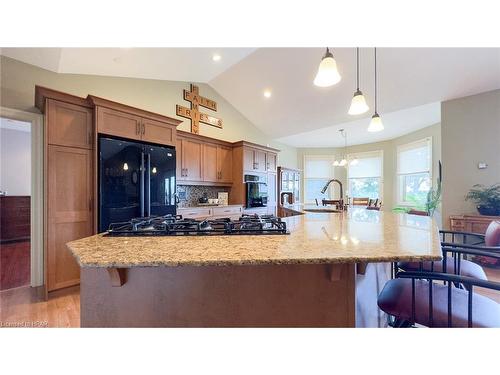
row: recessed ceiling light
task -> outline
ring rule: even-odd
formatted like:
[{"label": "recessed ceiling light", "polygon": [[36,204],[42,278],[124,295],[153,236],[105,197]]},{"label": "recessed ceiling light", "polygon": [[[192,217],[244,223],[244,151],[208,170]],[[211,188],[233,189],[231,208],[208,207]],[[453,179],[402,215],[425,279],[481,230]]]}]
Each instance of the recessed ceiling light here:
[{"label": "recessed ceiling light", "polygon": [[216,61],[220,61],[221,60],[221,56],[219,54],[215,54],[212,56],[212,60],[216,62]]},{"label": "recessed ceiling light", "polygon": [[263,94],[265,98],[270,98],[272,94],[270,90],[265,90]]}]

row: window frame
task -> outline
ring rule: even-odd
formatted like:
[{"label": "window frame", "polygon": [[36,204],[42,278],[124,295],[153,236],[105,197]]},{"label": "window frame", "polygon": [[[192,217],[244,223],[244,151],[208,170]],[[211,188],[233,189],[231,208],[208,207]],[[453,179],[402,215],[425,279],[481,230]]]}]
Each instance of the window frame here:
[{"label": "window frame", "polygon": [[[349,173],[350,167],[350,163],[353,159],[357,158],[358,160],[363,158],[363,154],[367,158],[375,156],[380,157],[381,161],[381,169],[379,179],[379,198],[378,196],[379,201],[383,202],[384,198],[384,150],[373,150],[369,151],[355,153],[351,153],[347,155],[347,161],[348,161],[346,177],[347,179],[347,191],[351,192],[351,178]],[[377,177],[371,177],[365,176],[367,177],[353,177],[352,179],[373,178]],[[349,198],[352,198],[352,195],[349,195]]]},{"label": "window frame", "polygon": [[[402,184],[402,177],[416,175],[424,173],[428,173],[431,189],[433,186],[433,141],[432,136],[423,138],[408,143],[402,144],[397,146],[396,153],[396,189],[395,193],[397,194],[396,200],[398,206],[411,207],[415,204],[404,200],[405,194],[404,188],[404,184]],[[413,145],[417,145],[422,143],[426,141],[427,145],[429,154],[429,163],[427,171],[422,171],[411,173],[400,173],[400,158],[399,156],[401,151],[411,149]]]},{"label": "window frame", "polygon": [[[302,179],[303,187],[302,202],[305,204],[309,204],[316,203],[313,201],[306,201],[307,193],[307,180],[321,180],[326,179],[330,180],[335,178],[335,168],[333,165],[334,159],[334,155],[315,155],[305,154],[303,157],[303,168]],[[328,160],[330,167],[330,176],[326,177],[318,177],[310,178],[306,177],[307,173],[307,167],[306,169],[308,159],[311,160]],[[332,193],[332,189],[329,187],[325,195],[325,199],[332,199],[333,195]]]}]

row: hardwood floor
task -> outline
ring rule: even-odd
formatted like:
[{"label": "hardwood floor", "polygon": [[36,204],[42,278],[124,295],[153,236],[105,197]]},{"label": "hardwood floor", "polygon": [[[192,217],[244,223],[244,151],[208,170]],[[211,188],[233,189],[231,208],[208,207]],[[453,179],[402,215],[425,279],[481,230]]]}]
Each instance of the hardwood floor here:
[{"label": "hardwood floor", "polygon": [[31,288],[30,286],[12,289],[0,292],[0,327],[80,327],[80,291],[78,286],[64,289],[50,293],[48,301],[44,301],[42,288]]},{"label": "hardwood floor", "polygon": [[4,290],[29,285],[30,283],[30,241],[24,241],[20,242],[16,242],[0,244],[0,290]]},{"label": "hardwood floor", "polygon": [[[41,288],[21,287],[0,292],[0,327],[18,326],[25,327],[80,327],[80,292],[79,287],[73,287],[50,293],[48,301],[44,301]],[[368,298],[362,298],[364,306],[358,305],[358,319],[363,320],[363,325],[386,327],[385,314],[379,311],[374,314],[376,303],[376,292]],[[367,274],[374,273],[377,279],[386,276],[387,269],[378,264],[367,267]],[[484,268],[489,280],[500,282],[500,269]],[[500,303],[500,293],[477,288],[478,292]],[[368,291],[373,292],[380,289],[383,285],[376,282]]]}]

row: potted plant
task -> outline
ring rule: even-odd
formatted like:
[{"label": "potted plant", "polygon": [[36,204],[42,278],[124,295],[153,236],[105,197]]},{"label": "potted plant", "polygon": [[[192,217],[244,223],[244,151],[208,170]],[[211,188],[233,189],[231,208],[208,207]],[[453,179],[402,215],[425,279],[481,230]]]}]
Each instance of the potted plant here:
[{"label": "potted plant", "polygon": [[468,193],[465,198],[466,200],[470,200],[475,202],[477,206],[476,207],[478,211],[481,215],[497,216],[500,215],[500,182],[489,187],[479,184],[474,185],[472,189]]}]

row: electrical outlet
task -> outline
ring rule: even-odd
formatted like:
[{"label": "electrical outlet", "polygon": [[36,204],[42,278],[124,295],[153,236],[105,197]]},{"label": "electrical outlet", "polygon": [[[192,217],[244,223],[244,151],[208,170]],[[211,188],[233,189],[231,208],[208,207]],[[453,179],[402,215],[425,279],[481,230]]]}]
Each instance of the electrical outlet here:
[{"label": "electrical outlet", "polygon": [[186,192],[184,191],[180,191],[179,193],[178,191],[178,196],[180,200],[186,200]]}]

